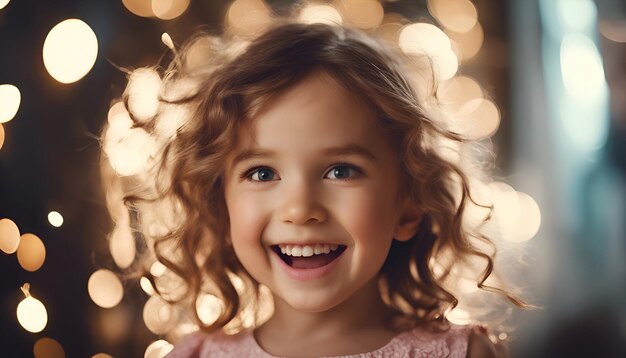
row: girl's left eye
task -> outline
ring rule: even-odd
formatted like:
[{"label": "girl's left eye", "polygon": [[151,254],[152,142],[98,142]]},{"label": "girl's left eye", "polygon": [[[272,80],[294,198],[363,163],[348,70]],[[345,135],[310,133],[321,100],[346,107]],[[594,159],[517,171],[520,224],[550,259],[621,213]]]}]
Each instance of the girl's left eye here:
[{"label": "girl's left eye", "polygon": [[248,180],[259,182],[263,182],[276,180],[278,176],[272,169],[265,167],[260,167],[258,168],[254,168],[248,172],[244,173],[244,177],[248,178]]},{"label": "girl's left eye", "polygon": [[355,167],[350,165],[336,165],[329,170],[325,177],[329,179],[345,180],[352,179],[362,173]]}]

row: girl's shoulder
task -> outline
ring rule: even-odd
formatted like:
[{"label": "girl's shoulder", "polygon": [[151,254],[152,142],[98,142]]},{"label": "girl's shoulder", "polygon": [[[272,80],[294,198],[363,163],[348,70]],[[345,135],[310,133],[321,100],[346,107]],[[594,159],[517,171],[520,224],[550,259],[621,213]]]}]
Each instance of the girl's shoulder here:
[{"label": "girl's shoulder", "polygon": [[[471,335],[484,334],[483,330],[477,326],[457,326],[453,325],[450,329],[443,332],[435,332],[422,328],[416,328],[399,334],[384,346],[371,352],[348,356],[342,358],[381,357],[397,356],[410,357],[431,357],[466,358],[468,351],[468,342]],[[192,358],[215,357],[261,357],[268,358],[273,356],[264,351],[256,342],[251,329],[234,335],[229,335],[219,332],[209,334],[202,332],[193,333],[180,341],[165,358]]]}]

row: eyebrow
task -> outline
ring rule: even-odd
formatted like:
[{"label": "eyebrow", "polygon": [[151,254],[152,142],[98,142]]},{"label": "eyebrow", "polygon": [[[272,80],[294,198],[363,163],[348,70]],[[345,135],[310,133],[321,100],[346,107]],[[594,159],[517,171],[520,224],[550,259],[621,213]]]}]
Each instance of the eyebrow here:
[{"label": "eyebrow", "polygon": [[[357,144],[349,144],[349,145],[329,147],[322,150],[323,155],[356,155],[364,157],[372,161],[377,161],[376,156],[369,150],[365,147]],[[241,152],[233,159],[233,165],[243,161],[259,158],[275,157],[275,152],[271,150],[261,149],[249,149]]]}]

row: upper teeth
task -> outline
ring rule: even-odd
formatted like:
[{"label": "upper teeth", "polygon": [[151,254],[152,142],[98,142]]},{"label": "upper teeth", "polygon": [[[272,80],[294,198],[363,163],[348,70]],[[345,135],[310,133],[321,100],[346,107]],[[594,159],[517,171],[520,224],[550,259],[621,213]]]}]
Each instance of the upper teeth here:
[{"label": "upper teeth", "polygon": [[314,255],[323,254],[327,254],[338,249],[340,245],[334,244],[326,244],[304,245],[296,245],[278,244],[279,247],[282,253],[290,256],[299,257],[309,257]]}]

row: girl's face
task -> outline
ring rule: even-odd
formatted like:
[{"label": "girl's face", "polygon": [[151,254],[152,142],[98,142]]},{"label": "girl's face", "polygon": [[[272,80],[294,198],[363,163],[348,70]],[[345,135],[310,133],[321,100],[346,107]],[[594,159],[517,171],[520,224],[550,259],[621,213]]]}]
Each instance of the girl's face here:
[{"label": "girl's face", "polygon": [[321,312],[332,308],[351,297],[360,288],[376,279],[388,253],[401,213],[398,159],[373,113],[321,71],[312,75],[274,100],[242,130],[238,149],[232,154],[225,176],[225,197],[230,219],[230,234],[235,253],[248,272],[259,282],[267,286],[273,294],[297,310],[309,312]]}]

